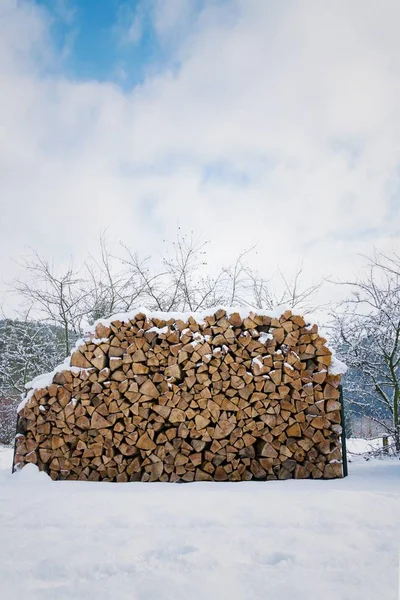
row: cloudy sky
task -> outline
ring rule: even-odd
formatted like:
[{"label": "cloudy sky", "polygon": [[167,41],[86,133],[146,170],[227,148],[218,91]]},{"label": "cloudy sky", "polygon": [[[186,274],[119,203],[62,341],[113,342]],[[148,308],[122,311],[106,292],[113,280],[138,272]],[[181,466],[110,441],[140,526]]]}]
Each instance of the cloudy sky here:
[{"label": "cloudy sky", "polygon": [[211,240],[210,261],[228,264],[240,251],[257,243],[254,265],[267,276],[279,267],[287,273],[303,258],[308,278],[348,276],[360,263],[359,253],[368,253],[374,245],[385,250],[395,247],[400,228],[399,170],[400,158],[400,3],[396,0],[285,0],[13,0],[0,1],[0,280],[9,280],[18,270],[15,261],[31,247],[62,264],[92,248],[99,233],[108,227],[108,235],[146,254],[162,250],[162,240],[174,238],[177,226]]}]

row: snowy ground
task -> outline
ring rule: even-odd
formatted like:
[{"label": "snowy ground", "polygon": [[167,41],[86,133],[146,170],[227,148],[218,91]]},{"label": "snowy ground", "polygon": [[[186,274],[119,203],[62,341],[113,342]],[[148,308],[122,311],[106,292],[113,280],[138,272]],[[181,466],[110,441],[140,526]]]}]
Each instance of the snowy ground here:
[{"label": "snowy ground", "polygon": [[[349,465],[350,477],[335,481],[293,481],[258,483],[134,484],[109,484],[78,482],[54,482],[28,468],[15,475],[10,476],[12,450],[0,448],[0,599],[5,600],[28,598],[32,600],[210,600],[315,600],[397,600],[400,535],[400,462],[395,459],[365,461],[358,457]],[[361,452],[364,448],[363,442],[350,442],[350,450]]]}]

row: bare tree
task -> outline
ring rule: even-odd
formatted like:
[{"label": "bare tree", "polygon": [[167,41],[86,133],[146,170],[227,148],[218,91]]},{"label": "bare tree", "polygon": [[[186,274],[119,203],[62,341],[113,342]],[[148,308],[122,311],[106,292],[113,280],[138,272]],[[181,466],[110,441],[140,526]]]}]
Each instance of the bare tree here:
[{"label": "bare tree", "polygon": [[251,306],[255,306],[252,283],[254,276],[253,272],[246,262],[246,257],[255,250],[255,246],[243,251],[232,265],[227,268],[223,269],[225,293],[227,299],[227,303],[231,306],[238,305]]},{"label": "bare tree", "polygon": [[316,304],[316,296],[322,285],[322,282],[307,286],[303,286],[301,281],[304,274],[303,263],[301,263],[293,277],[289,279],[279,268],[276,278],[266,279],[262,277],[250,269],[247,269],[254,306],[258,308],[266,308],[270,309],[283,304],[300,311],[306,313],[322,308],[321,305]]},{"label": "bare tree", "polygon": [[124,254],[117,256],[112,253],[104,233],[100,238],[98,256],[90,255],[82,267],[75,269],[71,264],[61,273],[48,261],[34,252],[24,263],[26,277],[15,282],[14,289],[20,296],[35,317],[63,328],[66,354],[70,351],[72,337],[80,334],[84,325],[117,312],[126,312],[141,304],[151,309],[163,311],[195,311],[219,304],[253,306],[257,308],[269,309],[279,304],[287,304],[292,308],[308,312],[311,307],[315,309],[315,296],[321,285],[302,286],[303,265],[299,268],[293,278],[288,280],[280,270],[276,279],[266,279],[258,275],[248,264],[253,247],[242,252],[230,266],[222,267],[211,274],[206,260],[209,243],[192,234],[186,236],[178,230],[176,240],[168,244],[166,252],[158,263],[152,256],[144,258],[125,245],[120,245]]},{"label": "bare tree", "polygon": [[86,288],[90,289],[90,294],[80,301],[87,320],[90,324],[100,318],[109,316],[118,312],[127,312],[141,301],[145,291],[145,286],[137,269],[132,270],[128,265],[127,261],[113,254],[104,232],[99,238],[99,257],[89,256],[85,263],[85,269],[87,281]]},{"label": "bare tree", "polygon": [[350,370],[344,381],[346,395],[350,402],[368,414],[394,437],[396,451],[400,452],[400,427],[399,414],[400,392],[400,259],[395,255],[387,256],[376,251],[368,261],[367,273],[353,282],[345,282],[352,290],[351,297],[345,302],[346,310],[335,317],[334,329],[338,353],[349,366]]},{"label": "bare tree", "polygon": [[66,355],[70,353],[71,345],[71,333],[76,335],[80,334],[83,320],[87,311],[86,301],[93,292],[71,263],[64,272],[57,274],[54,266],[34,251],[31,256],[23,262],[27,278],[14,281],[14,291],[19,294],[28,310],[39,320],[61,327],[64,333],[64,342]]},{"label": "bare tree", "polygon": [[248,306],[264,309],[271,309],[278,305],[285,304],[291,308],[307,312],[321,307],[316,305],[316,296],[323,282],[308,286],[302,286],[303,264],[299,267],[292,279],[286,278],[282,271],[278,271],[278,277],[267,279],[261,277],[249,266],[248,262],[255,247],[243,251],[230,266],[220,268],[213,277],[208,273],[207,254],[209,243],[193,235],[182,235],[178,229],[177,239],[172,243],[172,252],[168,251],[162,260],[161,268],[153,267],[149,258],[143,259],[125,247],[126,255],[125,261],[129,266],[132,279],[136,284],[139,297],[151,308],[163,311],[178,310],[195,311],[219,304]]},{"label": "bare tree", "polygon": [[124,246],[126,256],[124,260],[125,264],[129,266],[131,278],[135,282],[140,298],[149,308],[162,311],[195,311],[225,302],[229,296],[227,292],[227,281],[225,270],[220,270],[214,278],[206,271],[206,250],[208,242],[194,236],[181,234],[178,229],[177,238],[170,246],[162,259],[160,267],[153,266],[149,257],[142,259],[137,253],[133,253],[128,247]]}]

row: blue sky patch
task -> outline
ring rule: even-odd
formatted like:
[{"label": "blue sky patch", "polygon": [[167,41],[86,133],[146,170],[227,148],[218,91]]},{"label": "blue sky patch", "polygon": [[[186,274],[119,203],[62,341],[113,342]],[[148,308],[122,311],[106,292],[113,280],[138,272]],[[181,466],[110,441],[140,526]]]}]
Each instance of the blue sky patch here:
[{"label": "blue sky patch", "polygon": [[[168,64],[168,59],[152,26],[150,14],[143,9],[141,3],[135,0],[128,3],[117,0],[73,0],[58,2],[51,0],[37,0],[37,4],[45,7],[51,16],[52,24],[51,30],[53,41],[62,61],[62,70],[69,76],[83,80],[113,81],[128,89],[144,80],[148,71],[158,70]],[[140,36],[136,40],[129,39],[128,32],[137,11],[140,16]]]},{"label": "blue sky patch", "polygon": [[[46,10],[51,20],[51,35],[60,60],[57,66],[64,74],[79,80],[92,80],[113,82],[128,90],[148,77],[166,68],[179,69],[179,60],[176,53],[180,40],[190,32],[203,8],[205,0],[188,0],[187,9],[179,12],[176,27],[172,27],[169,37],[156,24],[157,6],[164,8],[163,4],[156,5],[157,0],[36,0],[37,4]],[[215,0],[215,5],[225,5],[227,0]]]}]

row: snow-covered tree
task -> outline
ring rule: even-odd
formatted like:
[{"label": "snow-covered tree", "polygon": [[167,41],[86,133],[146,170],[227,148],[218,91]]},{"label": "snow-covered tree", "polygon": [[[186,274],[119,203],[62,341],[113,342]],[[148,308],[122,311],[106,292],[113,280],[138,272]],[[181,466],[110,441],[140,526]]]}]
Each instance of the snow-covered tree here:
[{"label": "snow-covered tree", "polygon": [[31,321],[27,319],[22,320],[4,319],[0,321],[0,443],[9,443],[15,434],[16,408],[19,402],[19,397],[24,390],[25,384],[40,373],[51,371],[63,360],[65,353],[63,330],[45,323]]},{"label": "snow-covered tree", "polygon": [[18,402],[16,399],[4,397],[0,396],[0,444],[10,444],[14,438],[16,430],[16,414]]},{"label": "snow-covered tree", "polygon": [[346,302],[346,311],[336,316],[334,329],[338,353],[350,368],[344,380],[346,399],[382,426],[394,439],[396,451],[400,453],[400,420],[399,416],[400,402],[400,258],[396,255],[386,255],[377,252],[369,259],[367,273],[356,281],[345,284],[351,286],[352,295]]},{"label": "snow-covered tree", "polygon": [[21,320],[5,319],[0,321],[0,394],[7,397],[15,397],[22,393],[26,383],[38,374],[51,370],[64,359],[64,349],[63,330],[47,324],[28,320]]}]

